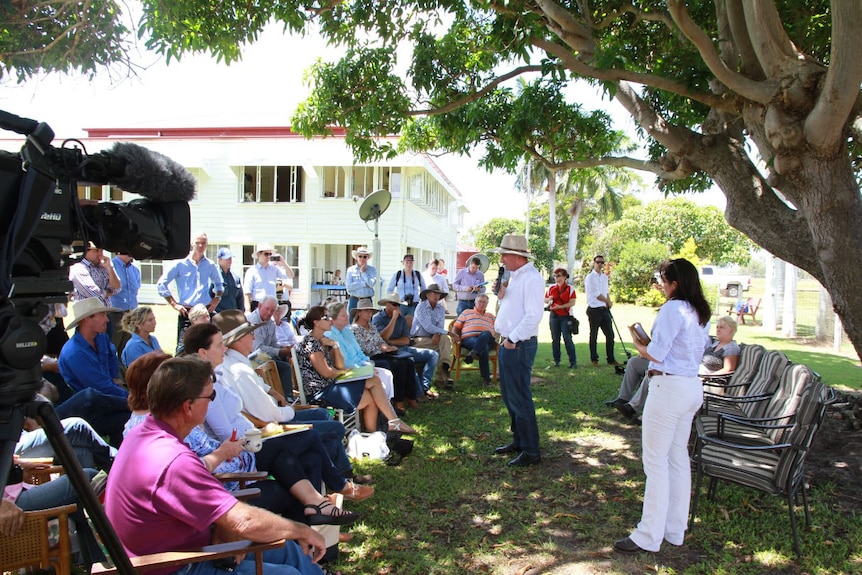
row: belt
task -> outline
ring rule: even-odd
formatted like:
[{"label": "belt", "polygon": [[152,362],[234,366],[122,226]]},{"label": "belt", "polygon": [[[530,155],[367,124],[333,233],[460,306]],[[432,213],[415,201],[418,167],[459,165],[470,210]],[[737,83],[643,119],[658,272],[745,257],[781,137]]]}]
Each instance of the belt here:
[{"label": "belt", "polygon": [[647,373],[649,377],[662,376],[673,376],[673,374],[657,370],[652,369],[647,372]]}]

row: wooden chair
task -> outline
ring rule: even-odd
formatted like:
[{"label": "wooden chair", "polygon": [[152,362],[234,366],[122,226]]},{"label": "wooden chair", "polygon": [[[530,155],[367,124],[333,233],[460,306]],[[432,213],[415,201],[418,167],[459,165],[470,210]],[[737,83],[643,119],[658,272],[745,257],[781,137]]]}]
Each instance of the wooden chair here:
[{"label": "wooden chair", "polygon": [[[52,567],[57,575],[71,575],[71,546],[69,534],[69,514],[76,511],[77,506],[73,504],[42,510],[25,512],[24,526],[16,536],[0,538],[0,566],[3,571],[16,571],[22,568],[45,570]],[[50,544],[50,534],[49,521],[56,517],[59,523],[58,542],[53,548]]]},{"label": "wooden chair", "polygon": [[[463,364],[463,359],[469,355],[470,350],[463,348],[460,341],[457,342],[452,339],[454,371],[454,381],[459,381],[461,371],[479,371],[478,359],[471,364]],[[497,350],[495,342],[494,348],[489,351],[489,360],[492,373],[492,380],[496,380],[498,375]],[[448,325],[448,330],[451,334],[455,322],[454,320]]]},{"label": "wooden chair", "polygon": [[[296,347],[291,348],[291,355],[294,391],[298,400],[297,404],[300,406],[319,407],[315,405],[310,405],[307,400],[302,382],[297,350]],[[354,429],[359,429],[358,410],[346,415],[342,409],[335,409],[336,414],[335,418],[344,425],[347,433]],[[298,405],[294,405],[295,410]]]},{"label": "wooden chair", "polygon": [[730,305],[727,313],[730,315],[736,313],[738,323],[744,325],[745,325],[745,315],[751,316],[752,324],[756,324],[756,314],[761,302],[761,298],[752,297],[747,299],[744,305],[743,309],[748,311],[737,311],[735,303]]},{"label": "wooden chair", "polygon": [[20,458],[20,460],[32,463],[48,465],[42,469],[24,469],[23,482],[33,485],[40,485],[51,481],[55,475],[61,475],[65,473],[62,466],[53,464],[53,458],[49,457],[41,457],[37,458]]}]

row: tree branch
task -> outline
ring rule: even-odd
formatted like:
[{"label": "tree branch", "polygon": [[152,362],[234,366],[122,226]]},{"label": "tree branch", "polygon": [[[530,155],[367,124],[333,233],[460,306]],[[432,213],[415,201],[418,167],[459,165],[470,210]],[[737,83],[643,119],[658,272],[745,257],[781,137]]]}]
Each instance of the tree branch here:
[{"label": "tree branch", "polygon": [[725,0],[726,15],[731,37],[740,59],[740,70],[747,77],[753,80],[764,80],[765,75],[752,44],[741,0]]},{"label": "tree branch", "polygon": [[590,66],[577,58],[571,51],[560,45],[542,38],[531,38],[531,44],[560,59],[566,68],[582,76],[594,78],[599,80],[616,82],[623,81],[646,85],[680,95],[702,103],[707,106],[734,113],[738,112],[731,102],[719,96],[691,91],[689,87],[660,76],[617,69],[601,69]]},{"label": "tree branch", "polygon": [[768,103],[774,96],[779,87],[778,82],[768,81],[755,81],[739,74],[729,68],[721,58],[715,48],[710,37],[698,26],[691,19],[681,0],[668,0],[668,10],[680,29],[691,42],[701,55],[705,63],[719,81],[735,92],[746,98],[762,104]]},{"label": "tree branch", "polygon": [[446,114],[453,111],[471,102],[476,101],[489,93],[499,85],[513,78],[526,73],[535,72],[541,72],[542,66],[530,65],[532,66],[522,66],[515,69],[494,79],[483,88],[477,92],[469,94],[460,99],[451,101],[444,106],[419,110],[414,110],[407,113],[408,116],[432,115]]},{"label": "tree branch", "polygon": [[757,54],[758,60],[767,77],[773,78],[783,76],[783,70],[789,62],[797,62],[800,55],[786,34],[781,18],[775,6],[774,0],[743,0],[743,5],[744,18],[748,26],[748,31],[753,50]]},{"label": "tree branch", "polygon": [[862,10],[862,1],[858,0],[851,1],[844,0],[832,3],[832,28],[833,32],[829,66],[817,102],[805,121],[804,130],[808,143],[826,155],[830,155],[840,149],[845,125],[860,95],[858,88],[862,82],[862,45],[859,40],[862,35],[862,19],[858,18]]},{"label": "tree branch", "polygon": [[552,0],[536,0],[536,4],[540,10],[556,28],[555,33],[575,50],[579,52],[587,60],[592,59],[595,52],[595,43],[590,30],[577,21],[568,10]]}]

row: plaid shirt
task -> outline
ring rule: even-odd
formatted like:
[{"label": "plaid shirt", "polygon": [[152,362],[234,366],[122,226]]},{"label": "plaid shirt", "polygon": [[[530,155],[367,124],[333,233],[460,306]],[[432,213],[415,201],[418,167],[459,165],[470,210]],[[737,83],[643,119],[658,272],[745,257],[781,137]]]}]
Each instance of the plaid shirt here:
[{"label": "plaid shirt", "polygon": [[69,278],[73,284],[72,300],[77,301],[90,298],[99,298],[105,306],[110,306],[110,295],[120,290],[115,290],[109,287],[109,273],[101,266],[93,263],[86,259],[81,259],[83,260],[73,265],[69,269]]}]

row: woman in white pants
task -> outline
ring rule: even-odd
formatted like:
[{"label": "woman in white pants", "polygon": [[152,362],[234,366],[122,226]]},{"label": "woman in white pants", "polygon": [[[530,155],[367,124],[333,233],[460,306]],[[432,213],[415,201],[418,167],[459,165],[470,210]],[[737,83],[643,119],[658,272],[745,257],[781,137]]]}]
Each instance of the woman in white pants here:
[{"label": "woman in white pants", "polygon": [[662,285],[667,301],[660,309],[652,328],[652,340],[646,345],[636,341],[634,345],[642,356],[649,360],[650,389],[643,415],[642,441],[644,470],[647,477],[641,521],[631,535],[614,543],[614,549],[622,553],[659,552],[663,540],[674,545],[682,545],[688,517],[691,488],[691,470],[687,446],[693,417],[703,402],[702,385],[697,375],[704,348],[708,341],[710,306],[703,296],[696,268],[686,259],[674,259],[663,263],[660,270]]}]

